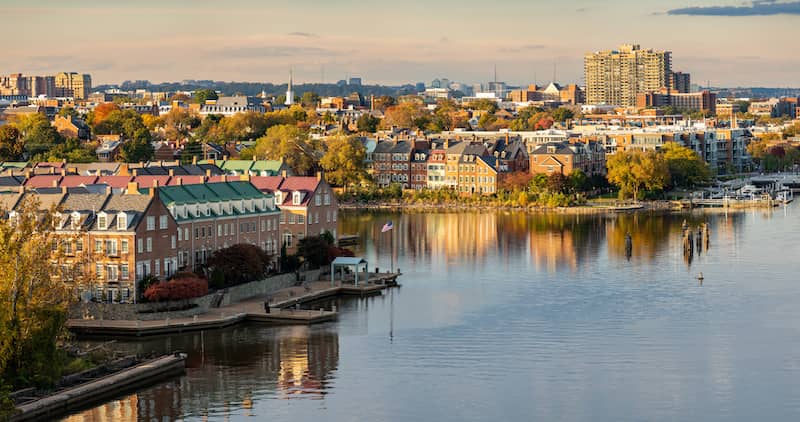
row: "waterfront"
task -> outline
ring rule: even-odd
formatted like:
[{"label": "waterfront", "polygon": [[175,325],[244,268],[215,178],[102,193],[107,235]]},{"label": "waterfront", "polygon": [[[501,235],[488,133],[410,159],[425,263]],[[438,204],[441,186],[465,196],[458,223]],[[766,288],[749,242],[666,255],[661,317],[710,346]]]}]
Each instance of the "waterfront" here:
[{"label": "waterfront", "polygon": [[[136,352],[183,350],[189,352],[187,375],[71,417],[67,420],[245,420],[254,417],[300,420],[688,420],[795,420],[800,414],[800,381],[800,337],[795,323],[800,315],[796,257],[800,251],[800,212],[794,203],[787,208],[724,214],[678,214],[570,215],[479,212],[428,214],[422,213],[342,212],[339,233],[358,233],[363,241],[357,250],[382,269],[389,265],[391,250],[403,274],[401,287],[380,297],[339,301],[340,321],[313,327],[264,327],[255,325],[134,342],[120,342],[115,347]],[[683,258],[680,231],[684,218],[693,226],[708,220],[711,228],[711,245],[690,262]],[[393,220],[394,249],[380,229],[386,220]],[[631,232],[633,243],[630,259],[626,256],[625,234]],[[706,279],[701,286],[696,277],[701,271]]]}]

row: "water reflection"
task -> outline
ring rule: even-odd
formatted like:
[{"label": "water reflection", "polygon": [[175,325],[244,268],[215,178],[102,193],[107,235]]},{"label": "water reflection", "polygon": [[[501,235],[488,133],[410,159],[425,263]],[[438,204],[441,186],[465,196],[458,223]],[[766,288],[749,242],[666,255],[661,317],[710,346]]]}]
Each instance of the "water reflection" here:
[{"label": "water reflection", "polygon": [[154,420],[178,420],[185,417],[216,418],[229,416],[234,413],[248,415],[259,400],[299,398],[321,399],[325,395],[339,364],[339,340],[337,331],[321,327],[300,327],[270,328],[251,326],[244,326],[227,330],[182,335],[136,342],[117,343],[114,348],[122,353],[167,353],[178,350],[188,352],[186,377],[159,385],[69,417],[65,421],[80,422]]}]

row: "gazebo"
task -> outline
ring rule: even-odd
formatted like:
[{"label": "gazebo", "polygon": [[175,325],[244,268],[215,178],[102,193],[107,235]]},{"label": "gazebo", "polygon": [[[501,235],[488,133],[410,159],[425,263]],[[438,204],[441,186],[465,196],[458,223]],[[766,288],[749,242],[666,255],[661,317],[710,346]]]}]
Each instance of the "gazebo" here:
[{"label": "gazebo", "polygon": [[355,276],[355,285],[358,286],[359,280],[359,270],[363,267],[368,279],[369,275],[367,260],[362,257],[337,257],[331,264],[331,285],[335,286],[335,276],[337,267],[342,268],[341,280],[344,281],[344,268],[354,268]]}]

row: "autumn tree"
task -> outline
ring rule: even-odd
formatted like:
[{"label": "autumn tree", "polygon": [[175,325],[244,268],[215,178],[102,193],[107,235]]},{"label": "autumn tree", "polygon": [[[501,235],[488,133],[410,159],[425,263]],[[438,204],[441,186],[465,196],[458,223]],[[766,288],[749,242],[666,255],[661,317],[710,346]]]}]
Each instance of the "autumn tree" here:
[{"label": "autumn tree", "polygon": [[388,108],[384,115],[382,126],[386,128],[394,127],[405,128],[424,128],[428,121],[428,111],[420,104],[408,101]]},{"label": "autumn tree", "polygon": [[620,188],[619,194],[621,198],[632,197],[635,201],[639,199],[639,194],[642,190],[651,191],[659,191],[665,188],[670,181],[668,164],[662,155],[654,151],[643,152],[639,151],[620,151],[610,156],[607,162],[608,172],[608,180]]},{"label": "autumn tree", "polygon": [[229,286],[261,279],[266,275],[268,268],[272,262],[272,256],[257,246],[246,244],[237,244],[232,246],[215,251],[207,261],[207,266],[211,273],[218,272],[222,277],[222,282],[223,286]]},{"label": "autumn tree", "polygon": [[687,188],[691,188],[708,182],[711,177],[711,171],[708,165],[696,152],[677,143],[671,142],[666,144],[661,148],[661,153],[666,161],[668,166],[671,179],[673,186]]},{"label": "autumn tree", "polygon": [[[368,113],[364,113],[357,121],[357,127],[360,132],[374,133],[376,132],[381,121],[380,119]],[[326,116],[328,115],[326,112]]]},{"label": "autumn tree", "polygon": [[303,93],[301,99],[301,103],[303,107],[316,107],[320,100],[320,96],[317,93],[310,91]]},{"label": "autumn tree", "polygon": [[564,122],[573,118],[575,114],[570,108],[560,107],[552,111],[551,115],[554,121],[559,122]]},{"label": "autumn tree", "polygon": [[388,108],[397,104],[396,98],[387,95],[383,95],[374,99],[374,104],[372,104],[373,108],[377,110],[384,111]]},{"label": "autumn tree", "polygon": [[327,141],[327,151],[320,160],[320,164],[325,171],[327,180],[337,186],[341,186],[345,188],[350,185],[357,183],[364,179],[366,175],[364,160],[366,156],[366,149],[356,137],[350,136],[334,136]]},{"label": "autumn tree", "polygon": [[[63,352],[57,347],[67,333],[64,326],[67,316],[67,307],[73,295],[73,284],[64,282],[59,271],[63,262],[57,236],[53,229],[54,210],[39,210],[39,204],[29,199],[23,199],[11,217],[0,219],[0,260],[0,403],[7,387],[14,389],[31,386],[47,387],[59,376],[65,360]],[[0,210],[0,214],[6,214],[8,210]],[[0,419],[4,418],[0,408]]]},{"label": "autumn tree", "polygon": [[15,125],[9,123],[8,125],[0,126],[0,161],[16,161],[21,159],[24,151],[24,145],[21,134]]},{"label": "autumn tree", "polygon": [[318,152],[320,150],[318,141],[311,139],[306,131],[292,125],[278,125],[270,128],[265,135],[257,140],[253,153],[255,158],[259,159],[278,160],[283,159],[285,163],[295,170],[299,174],[306,174],[316,167],[319,161]]},{"label": "autumn tree", "polygon": [[21,142],[24,146],[29,157],[34,157],[47,151],[57,145],[64,142],[64,139],[50,123],[48,119],[41,113],[32,113],[32,114],[24,116],[14,122],[21,136]]},{"label": "autumn tree", "polygon": [[112,102],[108,102],[97,105],[92,111],[89,116],[90,117],[89,122],[92,125],[97,125],[103,121],[112,113],[120,110],[119,106]]}]

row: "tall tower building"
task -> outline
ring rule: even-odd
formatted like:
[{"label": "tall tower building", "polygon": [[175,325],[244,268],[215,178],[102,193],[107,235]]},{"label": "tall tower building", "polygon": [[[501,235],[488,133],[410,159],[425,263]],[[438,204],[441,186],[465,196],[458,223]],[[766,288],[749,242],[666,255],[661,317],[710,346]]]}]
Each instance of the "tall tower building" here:
[{"label": "tall tower building", "polygon": [[293,80],[293,73],[291,67],[290,69],[290,77],[286,94],[285,104],[286,106],[290,106],[294,104]]},{"label": "tall tower building", "polygon": [[584,67],[586,86],[586,100],[588,104],[604,104],[624,106],[635,106],[637,94],[641,93],[656,92],[663,88],[669,88],[671,84],[671,51],[657,51],[650,49],[642,50],[639,45],[621,45],[618,50],[596,52],[585,55],[584,62]]}]

